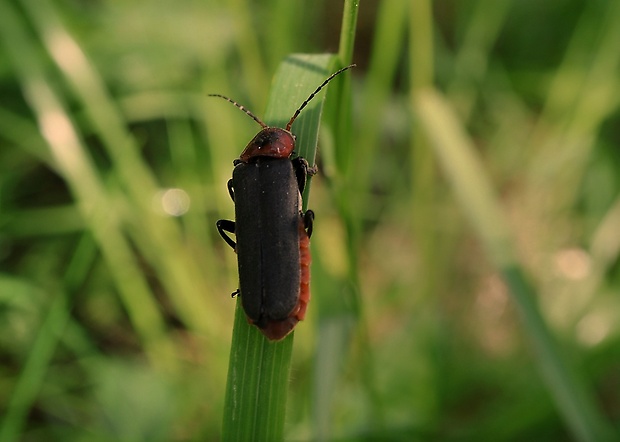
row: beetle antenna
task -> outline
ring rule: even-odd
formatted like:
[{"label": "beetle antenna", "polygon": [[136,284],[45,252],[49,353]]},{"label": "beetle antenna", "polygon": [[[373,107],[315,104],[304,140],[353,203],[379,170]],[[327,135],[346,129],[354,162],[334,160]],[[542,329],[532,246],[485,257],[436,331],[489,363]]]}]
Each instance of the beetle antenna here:
[{"label": "beetle antenna", "polygon": [[300,113],[306,106],[320,91],[324,87],[335,77],[345,71],[351,68],[356,66],[356,64],[351,64],[351,65],[344,67],[330,75],[302,104],[296,111],[286,126],[286,130],[289,132],[293,123]]},{"label": "beetle antenna", "polygon": [[268,127],[267,125],[256,116],[249,110],[247,108],[233,100],[223,95],[217,94],[208,94],[208,96],[217,97],[218,97],[222,98],[231,103],[249,116],[255,121],[264,129]]}]

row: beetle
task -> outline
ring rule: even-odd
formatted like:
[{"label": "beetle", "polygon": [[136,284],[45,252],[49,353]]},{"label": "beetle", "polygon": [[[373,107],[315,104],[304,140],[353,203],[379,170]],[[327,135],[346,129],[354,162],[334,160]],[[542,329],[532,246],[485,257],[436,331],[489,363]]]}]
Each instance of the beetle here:
[{"label": "beetle", "polygon": [[[302,211],[302,196],[307,178],[317,172],[316,166],[310,167],[305,159],[295,155],[295,137],[291,131],[292,125],[301,112],[320,90],[336,76],[355,65],[350,65],[333,73],[300,105],[284,128],[268,126],[246,108],[227,97],[217,94],[209,94],[227,100],[256,121],[263,128],[247,145],[238,159],[234,160],[232,177],[226,185],[235,206],[235,221],[218,219],[216,226],[219,233],[237,254],[239,278],[239,287],[232,295],[240,295],[243,307],[249,322],[255,325],[270,340],[281,340],[291,332],[299,321],[304,319],[310,296],[310,257],[309,242],[313,230],[314,211]],[[229,234],[235,234],[236,242]]]}]

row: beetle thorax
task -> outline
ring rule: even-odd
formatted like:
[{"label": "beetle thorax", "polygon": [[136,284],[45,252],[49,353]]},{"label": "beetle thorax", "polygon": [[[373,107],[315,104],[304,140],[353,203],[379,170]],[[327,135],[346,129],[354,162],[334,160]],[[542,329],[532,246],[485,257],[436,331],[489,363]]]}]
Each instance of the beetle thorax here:
[{"label": "beetle thorax", "polygon": [[251,159],[259,157],[288,158],[292,153],[295,147],[295,137],[289,132],[284,129],[275,127],[269,127],[260,131],[248,144],[241,154],[239,159],[243,162],[249,162]]}]

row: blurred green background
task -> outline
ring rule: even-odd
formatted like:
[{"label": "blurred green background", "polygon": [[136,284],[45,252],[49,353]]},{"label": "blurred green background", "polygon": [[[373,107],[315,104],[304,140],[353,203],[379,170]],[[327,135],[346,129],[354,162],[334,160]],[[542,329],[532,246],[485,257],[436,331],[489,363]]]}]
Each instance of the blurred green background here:
[{"label": "blurred green background", "polygon": [[[456,199],[448,172],[437,166],[417,117],[415,90],[433,80],[467,132],[505,216],[520,266],[533,286],[540,309],[566,360],[577,372],[602,419],[618,428],[620,392],[620,2],[567,0],[361,1],[352,75],[353,129],[344,144],[338,128],[325,124],[319,145],[319,174],[313,181],[309,206],[317,213],[313,238],[312,299],[307,320],[296,329],[286,431],[286,440],[444,440],[559,441],[575,437],[544,382],[526,328],[500,275]],[[226,187],[234,160],[259,127],[234,107],[205,95],[218,92],[232,97],[261,117],[277,65],[291,52],[337,52],[343,3],[326,1],[168,0],[1,0],[0,13],[0,441],[162,441],[219,440],[234,307],[229,295],[237,286],[236,257],[216,233],[215,220],[234,216]]]}]

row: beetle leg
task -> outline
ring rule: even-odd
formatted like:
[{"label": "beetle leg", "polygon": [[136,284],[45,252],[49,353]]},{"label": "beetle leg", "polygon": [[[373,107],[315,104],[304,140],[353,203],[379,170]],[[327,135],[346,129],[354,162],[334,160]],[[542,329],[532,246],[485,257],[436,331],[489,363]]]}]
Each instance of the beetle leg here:
[{"label": "beetle leg", "polygon": [[292,160],[292,162],[298,185],[299,191],[302,195],[306,184],[307,178],[308,163],[303,157],[297,157]]},{"label": "beetle leg", "polygon": [[235,297],[240,295],[240,291],[241,290],[237,289],[235,291],[231,293],[231,297],[234,298],[235,298]]},{"label": "beetle leg", "polygon": [[[308,165],[307,166],[306,170],[307,176],[313,176],[318,173],[318,167],[315,163],[315,165],[311,167]],[[308,164],[308,163],[306,161],[306,164]]]},{"label": "beetle leg", "polygon": [[318,171],[317,165],[310,167],[306,159],[302,157],[296,157],[290,161],[292,161],[300,192],[301,194],[304,191],[308,175],[309,177],[314,176]]},{"label": "beetle leg", "polygon": [[218,231],[227,244],[231,246],[236,252],[236,243],[226,232],[235,234],[235,222],[230,220],[218,220],[216,224]]},{"label": "beetle leg", "polygon": [[235,201],[233,184],[233,180],[231,179],[229,179],[227,183],[227,187],[231,198],[233,201],[233,202]]},{"label": "beetle leg", "polygon": [[314,213],[312,210],[308,210],[302,215],[303,217],[304,227],[309,239],[311,236],[313,231]]}]

